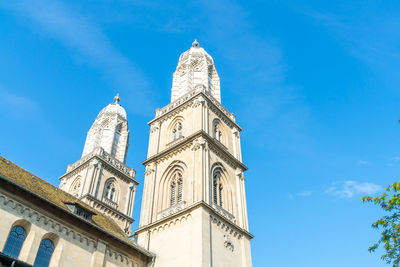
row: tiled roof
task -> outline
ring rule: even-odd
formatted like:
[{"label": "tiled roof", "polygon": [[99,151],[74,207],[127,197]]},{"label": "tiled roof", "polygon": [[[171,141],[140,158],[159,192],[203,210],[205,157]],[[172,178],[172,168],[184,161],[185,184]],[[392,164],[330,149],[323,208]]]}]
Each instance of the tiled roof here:
[{"label": "tiled roof", "polygon": [[[81,201],[75,197],[49,183],[29,172],[3,157],[0,156],[0,178],[8,180],[22,188],[57,206],[66,212],[80,219],[79,217],[72,213],[70,209],[65,205],[68,203],[76,203],[85,208],[93,213],[92,222],[86,222],[92,224],[100,228],[104,231],[130,244],[132,243],[120,227],[112,220]],[[83,218],[81,220],[85,221]]]}]

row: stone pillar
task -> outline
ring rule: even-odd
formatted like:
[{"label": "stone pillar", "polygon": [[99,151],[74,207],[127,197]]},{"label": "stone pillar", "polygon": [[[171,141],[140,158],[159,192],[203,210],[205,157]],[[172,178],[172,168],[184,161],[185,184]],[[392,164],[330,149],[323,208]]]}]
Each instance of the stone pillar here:
[{"label": "stone pillar", "polygon": [[92,256],[91,260],[90,267],[101,267],[105,266],[105,258],[106,248],[106,244],[101,241],[98,241],[96,249],[93,253]]}]

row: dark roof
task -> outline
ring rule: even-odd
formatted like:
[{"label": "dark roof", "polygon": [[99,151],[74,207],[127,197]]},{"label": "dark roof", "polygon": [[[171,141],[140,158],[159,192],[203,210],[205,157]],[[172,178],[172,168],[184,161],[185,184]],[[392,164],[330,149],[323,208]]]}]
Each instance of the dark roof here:
[{"label": "dark roof", "polygon": [[[5,158],[0,156],[0,181],[2,180],[7,181],[28,192],[59,208],[78,219],[83,221],[92,226],[105,232],[115,238],[116,238],[133,247],[147,256],[152,256],[151,253],[133,243],[118,225],[112,220],[73,196],[47,182],[10,161]],[[91,222],[87,221],[72,213],[70,209],[66,205],[71,203],[75,203],[83,207],[93,213],[92,220]]]}]

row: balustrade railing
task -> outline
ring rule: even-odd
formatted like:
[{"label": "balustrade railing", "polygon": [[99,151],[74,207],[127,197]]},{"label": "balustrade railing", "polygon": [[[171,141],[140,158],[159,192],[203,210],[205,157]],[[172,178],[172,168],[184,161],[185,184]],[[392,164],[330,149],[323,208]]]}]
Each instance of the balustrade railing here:
[{"label": "balustrade railing", "polygon": [[173,214],[174,214],[184,209],[185,207],[186,202],[185,201],[181,201],[183,202],[180,202],[171,207],[161,211],[157,214],[157,219],[161,219]]}]

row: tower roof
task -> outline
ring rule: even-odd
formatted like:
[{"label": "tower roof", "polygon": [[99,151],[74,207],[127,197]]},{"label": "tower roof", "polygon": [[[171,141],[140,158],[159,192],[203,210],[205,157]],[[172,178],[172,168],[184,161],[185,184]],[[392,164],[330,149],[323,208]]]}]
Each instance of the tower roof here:
[{"label": "tower roof", "polygon": [[114,98],[114,102],[108,105],[100,111],[98,118],[99,117],[104,114],[113,114],[111,113],[117,114],[126,119],[127,117],[125,109],[119,104],[120,98],[118,93]]},{"label": "tower roof", "polygon": [[220,88],[220,79],[217,73],[214,63],[213,58],[202,48],[197,40],[195,40],[190,48],[180,55],[177,67],[174,73],[173,78],[171,101],[173,101],[199,86],[204,88],[213,95],[212,96],[220,102],[221,101]]}]

